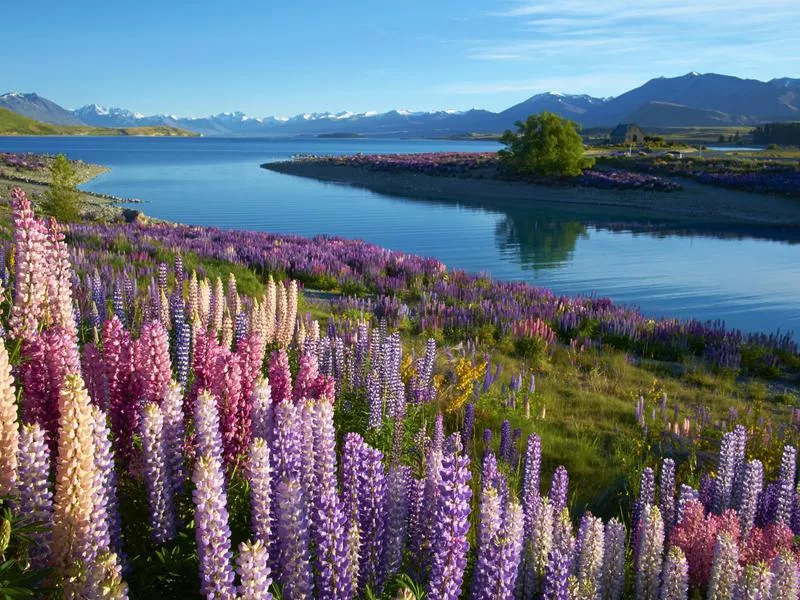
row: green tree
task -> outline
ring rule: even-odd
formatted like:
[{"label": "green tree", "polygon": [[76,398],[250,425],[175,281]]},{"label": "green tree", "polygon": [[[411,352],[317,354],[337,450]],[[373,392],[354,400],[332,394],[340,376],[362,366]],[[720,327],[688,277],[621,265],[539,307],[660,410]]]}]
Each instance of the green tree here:
[{"label": "green tree", "polygon": [[517,133],[507,130],[501,138],[501,142],[507,145],[506,149],[500,151],[500,158],[505,164],[518,173],[551,176],[579,176],[583,170],[595,164],[592,158],[584,156],[584,148],[578,124],[549,112],[544,112],[540,114],[529,116],[525,122],[516,121]]},{"label": "green tree", "polygon": [[79,179],[74,168],[63,154],[59,154],[50,166],[51,184],[45,193],[42,208],[45,213],[54,217],[62,222],[76,221],[79,217],[81,206],[80,193],[77,188]]}]

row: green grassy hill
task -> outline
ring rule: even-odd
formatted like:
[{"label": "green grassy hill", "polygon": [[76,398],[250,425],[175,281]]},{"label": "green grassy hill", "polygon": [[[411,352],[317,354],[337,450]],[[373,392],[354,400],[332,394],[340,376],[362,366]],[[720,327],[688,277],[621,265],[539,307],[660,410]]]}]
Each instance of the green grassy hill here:
[{"label": "green grassy hill", "polygon": [[165,126],[119,128],[101,128],[86,126],[65,126],[48,124],[33,120],[8,110],[0,108],[0,135],[72,135],[95,136],[196,136],[197,134],[177,128]]}]

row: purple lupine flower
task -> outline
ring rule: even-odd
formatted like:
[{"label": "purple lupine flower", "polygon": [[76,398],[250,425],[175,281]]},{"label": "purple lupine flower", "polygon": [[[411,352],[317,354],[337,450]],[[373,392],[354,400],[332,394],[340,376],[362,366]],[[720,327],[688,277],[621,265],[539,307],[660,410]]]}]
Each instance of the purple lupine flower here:
[{"label": "purple lupine flower", "polygon": [[738,509],[741,503],[746,465],[747,462],[746,457],[747,433],[746,429],[742,425],[737,425],[734,430],[736,437],[736,442],[733,454],[734,455],[733,466],[734,477],[731,502],[732,507]]},{"label": "purple lupine flower", "polygon": [[676,516],[674,525],[679,525],[683,518],[685,508],[688,502],[692,500],[699,500],[699,493],[693,488],[685,484],[681,484],[678,499],[676,511]]},{"label": "purple lupine flower", "polygon": [[112,294],[112,301],[113,309],[114,313],[122,323],[127,323],[127,319],[124,301],[121,290],[116,286]]},{"label": "purple lupine flower", "polygon": [[183,492],[186,475],[186,469],[184,451],[184,440],[185,434],[183,404],[183,393],[180,385],[171,380],[165,392],[161,406],[164,422],[163,430],[166,458],[169,474],[172,495],[178,495]]},{"label": "purple lupine flower", "polygon": [[272,600],[273,597],[269,590],[272,583],[267,546],[262,541],[258,540],[254,542],[242,542],[239,547],[239,555],[236,561],[241,582],[237,600]]},{"label": "purple lupine flower", "polygon": [[[424,566],[423,561],[425,557],[425,525],[424,520],[425,514],[423,509],[426,483],[425,479],[412,478],[409,485],[408,518],[408,528],[407,539],[409,554],[410,556],[419,557],[412,564]],[[416,569],[414,575],[419,574],[420,569]]]},{"label": "purple lupine flower", "polygon": [[473,582],[473,599],[496,599],[510,600],[514,599],[522,544],[523,527],[522,510],[518,503],[509,501],[493,488],[489,494],[492,498],[490,505],[496,500],[502,503],[499,507],[498,526],[485,547],[479,550],[484,558],[483,574],[480,578],[482,583]]},{"label": "purple lupine flower", "polygon": [[471,476],[469,468],[469,458],[461,454],[460,440],[457,433],[452,435],[450,440],[448,452],[443,456],[439,488],[440,501],[437,506],[434,534],[433,555],[430,578],[427,588],[427,596],[432,600],[456,600],[460,596],[469,543],[467,539],[469,525],[471,490],[469,482]]},{"label": "purple lupine flower", "polygon": [[41,527],[29,534],[33,542],[29,550],[29,557],[33,566],[40,569],[47,565],[49,554],[53,501],[52,488],[49,481],[50,467],[50,454],[49,447],[45,441],[45,432],[39,424],[23,425],[20,432],[19,445],[18,479],[19,499],[18,512],[24,523],[37,523]]},{"label": "purple lupine flower", "polygon": [[409,487],[411,483],[411,467],[395,465],[389,468],[387,480],[387,489],[386,500],[388,504],[387,511],[386,538],[384,545],[384,565],[383,570],[387,577],[391,577],[397,573],[401,565],[405,549],[407,536],[407,527],[409,511]]},{"label": "purple lupine flower", "polygon": [[271,389],[268,381],[263,377],[259,377],[254,385],[251,400],[251,433],[252,437],[260,437],[271,444],[273,425],[273,405],[271,401]]},{"label": "purple lupine flower", "polygon": [[381,592],[385,577],[382,561],[383,546],[386,524],[386,476],[382,461],[383,457],[380,451],[364,444],[361,450],[361,469],[359,473],[359,494],[358,498],[361,544],[360,553],[361,559],[359,588],[363,589],[369,585],[374,592]]},{"label": "purple lupine flower", "polygon": [[723,435],[720,449],[718,471],[714,484],[714,489],[713,508],[715,513],[721,514],[730,507],[732,498],[737,456],[738,436],[738,432],[728,432]]},{"label": "purple lupine flower", "polygon": [[440,412],[436,416],[434,424],[434,432],[432,440],[433,447],[441,451],[443,450],[444,434],[443,420],[443,416]]},{"label": "purple lupine flower", "polygon": [[266,544],[270,543],[270,536],[271,514],[270,510],[271,486],[270,454],[267,442],[259,437],[254,437],[251,441],[248,458],[245,464],[246,477],[250,487],[251,519],[251,526],[256,540]]},{"label": "purple lupine flower", "polygon": [[772,570],[774,578],[771,600],[796,600],[800,591],[800,578],[796,560],[792,552],[788,550],[782,550],[773,561]]},{"label": "purple lupine flower", "polygon": [[381,393],[381,389],[378,372],[373,369],[368,373],[366,385],[368,408],[369,406],[368,427],[371,429],[378,429],[381,427],[383,415],[383,399]]},{"label": "purple lupine flower", "polygon": [[301,426],[300,409],[290,401],[286,401],[273,405],[273,436],[271,448],[271,462],[275,480],[290,479],[301,480],[301,454],[304,450],[301,446],[299,434]]},{"label": "purple lupine flower", "polygon": [[746,535],[754,525],[759,498],[763,490],[763,467],[761,462],[756,459],[747,463],[743,483],[743,488],[740,506],[738,514],[742,527],[742,536]]},{"label": "purple lupine flower", "polygon": [[510,421],[506,419],[502,422],[500,443],[498,453],[499,460],[509,463],[511,462],[511,426]]},{"label": "purple lupine flower", "polygon": [[552,546],[560,551],[562,555],[569,556],[571,561],[573,561],[576,547],[576,542],[568,509],[564,508],[558,515],[554,515],[553,537]]},{"label": "purple lupine flower", "polygon": [[164,421],[163,414],[159,406],[153,402],[149,402],[144,407],[141,433],[144,462],[145,479],[147,486],[150,511],[151,534],[154,541],[158,544],[162,544],[174,539],[176,532],[175,516],[172,498],[172,488],[166,454],[166,447],[164,435]]},{"label": "purple lupine flower", "polygon": [[93,424],[93,436],[95,448],[94,457],[95,469],[93,490],[95,511],[93,522],[95,529],[95,544],[98,549],[106,548],[121,556],[122,546],[122,530],[116,491],[116,473],[114,467],[114,457],[106,413],[97,406],[92,406]]},{"label": "purple lupine flower", "polygon": [[552,505],[554,514],[560,514],[567,505],[568,489],[569,482],[567,469],[562,464],[554,472],[549,493],[549,498]]},{"label": "purple lupine flower", "polygon": [[583,516],[581,523],[580,550],[576,558],[578,582],[582,589],[593,590],[595,596],[599,596],[602,589],[605,532],[602,520],[587,513]]},{"label": "purple lupine flower", "polygon": [[443,453],[441,447],[430,446],[426,458],[426,464],[424,496],[422,504],[422,535],[420,539],[421,548],[419,554],[421,567],[425,571],[430,569],[433,556],[437,523],[437,512],[439,508]]},{"label": "purple lupine flower", "polygon": [[493,433],[491,429],[485,428],[482,435],[483,449],[484,453],[488,452],[491,448]]},{"label": "purple lupine flower", "polygon": [[475,407],[474,403],[467,403],[465,406],[464,418],[462,432],[462,446],[467,450],[471,447],[474,430],[475,414]]},{"label": "purple lupine flower", "polygon": [[569,600],[569,584],[568,582],[571,570],[571,556],[567,554],[563,554],[559,549],[555,548],[549,552],[543,583],[543,598],[550,600]]},{"label": "purple lupine flower", "polygon": [[701,478],[700,489],[699,487],[698,497],[707,512],[710,512],[713,508],[714,480],[710,474],[706,473]]},{"label": "purple lupine flower", "polygon": [[552,506],[547,497],[539,497],[534,512],[535,516],[530,536],[526,536],[524,552],[525,552],[523,570],[519,582],[521,595],[524,600],[531,600],[540,588],[540,583],[544,577],[549,554],[553,547],[554,517]]},{"label": "purple lupine flower", "polygon": [[232,554],[231,550],[230,531],[221,459],[216,455],[200,455],[196,462],[193,475],[195,486],[193,493],[195,509],[195,523],[198,557],[200,565],[200,590],[208,598],[231,600],[237,597],[234,582],[234,573],[231,561]]},{"label": "purple lupine flower", "polygon": [[176,376],[178,383],[185,388],[188,379],[190,363],[191,345],[191,325],[185,321],[178,324],[175,336],[175,362]]},{"label": "purple lupine flower", "polygon": [[733,598],[734,593],[739,574],[739,554],[736,540],[726,533],[720,533],[715,544],[711,575],[708,588],[707,597],[713,599]]},{"label": "purple lupine flower", "polygon": [[773,575],[769,567],[766,563],[748,564],[743,568],[738,582],[735,587],[735,598],[743,599],[765,599],[769,598],[773,585]]},{"label": "purple lupine flower", "polygon": [[789,524],[794,501],[794,497],[796,476],[796,466],[797,450],[792,446],[786,445],[784,449],[779,472],[775,520],[778,523]]},{"label": "purple lupine flower", "polygon": [[335,438],[335,432],[333,420],[333,404],[323,399],[316,401],[312,415],[314,432],[313,441],[313,455],[314,491],[312,495],[313,509],[311,516],[311,531],[315,548],[317,581],[316,592],[318,596],[335,600],[347,600],[353,596],[355,583],[348,571],[348,551],[347,540],[343,533],[347,528],[347,518],[337,492]]},{"label": "purple lupine flower", "polygon": [[626,535],[625,526],[615,519],[611,519],[606,525],[605,532],[605,543],[603,559],[603,574],[602,585],[603,597],[607,600],[620,600],[625,586],[625,571]]},{"label": "purple lupine flower", "polygon": [[194,416],[195,442],[196,451],[199,456],[212,456],[221,460],[222,454],[222,439],[219,427],[219,418],[216,398],[206,390],[199,394],[195,404]]},{"label": "purple lupine flower", "polygon": [[675,464],[673,459],[667,458],[662,461],[660,480],[660,490],[659,505],[665,527],[665,533],[668,537],[671,530],[675,523]]},{"label": "purple lupine flower", "polygon": [[362,437],[356,433],[350,432],[345,435],[342,456],[342,499],[345,513],[350,523],[354,522],[358,525],[359,519],[359,495],[360,491],[359,476],[362,470],[362,449],[365,445]]},{"label": "purple lupine flower", "polygon": [[246,313],[240,311],[235,318],[234,339],[236,348],[239,348],[242,340],[248,335],[248,318]]},{"label": "purple lupine flower", "polygon": [[659,596],[659,600],[686,600],[688,597],[688,564],[685,556],[683,552],[680,548],[674,546],[669,549],[664,565],[662,576],[661,590]]},{"label": "purple lupine flower", "polygon": [[497,576],[494,567],[497,558],[496,554],[497,550],[494,546],[500,534],[502,522],[503,499],[498,492],[497,480],[498,476],[496,459],[492,453],[488,453],[484,459],[481,481],[481,490],[477,539],[477,561],[472,583],[472,592],[471,596],[473,600],[481,600],[490,596],[493,578]]},{"label": "purple lupine flower", "polygon": [[635,566],[636,574],[635,594],[637,599],[646,600],[657,600],[660,582],[660,577],[663,565],[664,527],[659,508],[647,504],[642,510],[642,524],[639,551]]},{"label": "purple lupine flower", "polygon": [[278,578],[283,588],[283,597],[289,600],[312,598],[313,581],[309,558],[309,524],[300,482],[294,478],[282,478],[278,483],[275,490],[276,506],[275,510],[277,523],[276,531],[278,540],[280,569]]}]

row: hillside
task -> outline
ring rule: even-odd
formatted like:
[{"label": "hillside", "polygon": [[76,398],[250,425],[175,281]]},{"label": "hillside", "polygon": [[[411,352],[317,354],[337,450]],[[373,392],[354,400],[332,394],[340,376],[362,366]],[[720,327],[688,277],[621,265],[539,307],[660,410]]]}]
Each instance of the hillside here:
[{"label": "hillside", "polygon": [[197,134],[173,127],[163,126],[133,127],[121,128],[99,128],[81,125],[77,126],[57,125],[40,122],[23,116],[4,108],[0,108],[0,135],[70,135],[93,136],[157,136],[161,137],[176,136],[196,136]]}]

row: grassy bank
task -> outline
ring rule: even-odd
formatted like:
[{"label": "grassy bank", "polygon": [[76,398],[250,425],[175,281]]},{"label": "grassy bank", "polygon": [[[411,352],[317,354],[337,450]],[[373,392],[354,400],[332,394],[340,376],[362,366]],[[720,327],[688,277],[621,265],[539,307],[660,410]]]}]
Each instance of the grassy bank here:
[{"label": "grassy bank", "polygon": [[48,124],[33,120],[8,110],[0,108],[0,135],[6,136],[27,135],[56,136],[66,135],[77,136],[135,136],[158,137],[194,137],[198,134],[177,128],[166,126],[159,126],[116,128],[103,128],[87,126],[68,126]]}]

